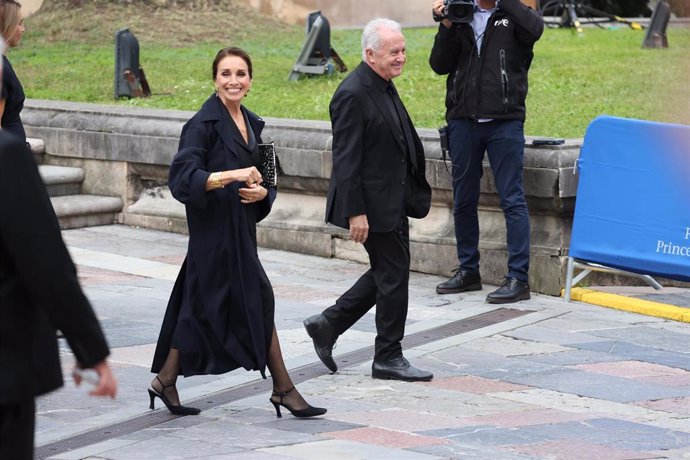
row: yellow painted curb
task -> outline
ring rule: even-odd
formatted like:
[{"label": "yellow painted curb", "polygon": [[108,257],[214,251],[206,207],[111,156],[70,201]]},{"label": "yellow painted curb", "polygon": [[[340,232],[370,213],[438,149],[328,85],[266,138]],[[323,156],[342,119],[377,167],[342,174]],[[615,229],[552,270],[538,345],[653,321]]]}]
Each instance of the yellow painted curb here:
[{"label": "yellow painted curb", "polygon": [[580,288],[571,288],[571,299],[590,304],[662,318],[669,319],[677,321],[690,323],[690,309],[651,301],[602,292],[590,289]]}]

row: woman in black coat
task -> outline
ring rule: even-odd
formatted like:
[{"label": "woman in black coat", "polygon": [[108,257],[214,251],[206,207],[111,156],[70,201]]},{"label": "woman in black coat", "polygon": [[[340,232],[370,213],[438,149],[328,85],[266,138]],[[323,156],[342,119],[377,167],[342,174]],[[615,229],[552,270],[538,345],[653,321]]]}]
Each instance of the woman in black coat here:
[{"label": "woman in black coat", "polygon": [[327,410],[310,406],[295,388],[286,370],[274,324],[274,299],[272,287],[258,258],[255,225],[268,214],[276,194],[275,187],[264,188],[258,168],[258,151],[264,122],[240,104],[252,84],[252,63],[247,53],[238,48],[226,48],[218,51],[212,67],[216,91],[183,127],[179,148],[170,168],[169,185],[174,197],[185,204],[189,231],[188,253],[171,294],[154,357],[152,372],[157,373],[149,390],[152,409],[155,397],[160,398],[172,413],[183,415],[199,414],[200,409],[181,406],[175,385],[178,375],[220,374],[242,367],[248,370],[258,370],[264,378],[267,365],[273,381],[273,393],[270,398],[279,418],[281,405],[299,418],[323,415]]},{"label": "woman in black coat", "polygon": [[[22,85],[12,67],[3,50],[2,57],[3,62],[2,71],[2,90],[0,94],[0,129],[11,133],[22,141],[26,141],[26,136],[20,115],[24,103],[25,97]],[[20,42],[25,30],[20,4],[14,0],[0,0],[0,33],[8,47],[16,47]]]}]

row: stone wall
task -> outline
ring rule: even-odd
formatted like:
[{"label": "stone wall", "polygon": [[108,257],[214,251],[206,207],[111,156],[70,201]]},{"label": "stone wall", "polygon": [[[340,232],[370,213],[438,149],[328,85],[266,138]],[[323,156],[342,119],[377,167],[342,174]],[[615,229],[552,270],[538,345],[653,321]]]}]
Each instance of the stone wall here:
[{"label": "stone wall", "polygon": [[[27,100],[22,116],[29,136],[43,139],[47,148],[43,163],[82,166],[87,173],[82,192],[121,196],[126,207],[118,220],[122,223],[179,232],[186,231],[184,208],[170,196],[166,186],[168,166],[176,150],[181,126],[194,112],[158,110],[50,101]],[[278,199],[270,216],[259,225],[259,245],[321,256],[366,261],[366,255],[361,246],[352,243],[343,230],[324,223],[325,198],[331,166],[331,139],[330,124],[326,122],[267,118],[263,139],[275,141],[286,176],[280,178]],[[567,249],[570,238],[577,176],[572,172],[580,147],[580,140],[568,140],[565,145],[556,147],[527,147],[525,155],[525,185],[532,226],[530,283],[534,291],[558,295],[564,285]],[[418,129],[427,153],[427,177],[433,189],[433,204],[429,216],[421,220],[411,219],[412,270],[447,275],[457,266],[452,215],[452,196],[447,164],[441,158],[437,131],[428,129]],[[507,257],[505,238],[505,226],[488,163],[485,162],[479,210],[481,235],[482,277],[488,284],[499,284],[505,274]]]}]

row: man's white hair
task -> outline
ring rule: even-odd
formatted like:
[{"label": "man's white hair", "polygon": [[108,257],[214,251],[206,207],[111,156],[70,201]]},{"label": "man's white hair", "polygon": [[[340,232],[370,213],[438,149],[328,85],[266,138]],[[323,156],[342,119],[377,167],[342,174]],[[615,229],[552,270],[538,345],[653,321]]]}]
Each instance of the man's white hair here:
[{"label": "man's white hair", "polygon": [[402,32],[400,24],[390,19],[382,18],[376,18],[367,23],[363,30],[361,44],[362,42],[362,59],[366,62],[366,51],[368,48],[379,52],[380,42],[380,33],[381,29],[385,29]]}]

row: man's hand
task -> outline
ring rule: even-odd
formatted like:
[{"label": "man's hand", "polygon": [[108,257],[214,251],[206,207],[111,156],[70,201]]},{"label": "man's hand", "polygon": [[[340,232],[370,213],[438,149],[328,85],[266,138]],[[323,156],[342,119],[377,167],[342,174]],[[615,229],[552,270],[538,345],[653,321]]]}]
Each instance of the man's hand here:
[{"label": "man's hand", "polygon": [[452,22],[448,19],[444,17],[444,0],[434,0],[432,4],[432,13],[434,17],[445,18],[440,21],[446,28],[452,28]]},{"label": "man's hand", "polygon": [[[98,382],[95,382],[95,388],[88,394],[92,396],[107,396],[111,398],[115,398],[117,391],[117,381],[113,374],[110,366],[108,362],[105,360],[93,366],[93,370],[98,374]],[[81,384],[82,379],[81,374],[76,372],[73,374],[76,386]]]},{"label": "man's hand", "polygon": [[365,214],[360,215],[352,216],[349,217],[349,230],[351,239],[357,243],[361,243],[364,244],[368,236],[369,229],[368,220]]}]

